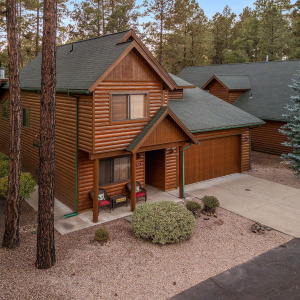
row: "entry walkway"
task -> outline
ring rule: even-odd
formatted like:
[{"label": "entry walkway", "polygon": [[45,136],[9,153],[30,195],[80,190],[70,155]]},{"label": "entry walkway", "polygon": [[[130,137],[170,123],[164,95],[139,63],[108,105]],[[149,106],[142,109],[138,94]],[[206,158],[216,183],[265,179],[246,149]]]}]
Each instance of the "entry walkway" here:
[{"label": "entry walkway", "polygon": [[[185,196],[191,196],[201,198],[206,195],[211,195],[217,197],[220,202],[220,206],[228,210],[252,220],[256,221],[289,235],[300,238],[300,189],[294,188],[244,174],[239,173],[226,176],[215,179],[189,185],[185,187]],[[177,197],[179,191],[175,190],[170,193]]]},{"label": "entry walkway", "polygon": [[[95,224],[92,220],[93,214],[92,210],[85,212],[73,217],[65,219],[64,220],[63,215],[68,214],[72,212],[72,210],[56,199],[55,202],[54,216],[55,222],[54,226],[57,231],[62,235],[100,224],[129,216],[133,213],[130,210],[130,203],[127,207],[124,205],[117,207],[109,213],[109,209],[105,209],[100,210],[99,217],[99,221]],[[147,190],[147,203],[155,202],[159,201],[166,200],[177,202],[181,202],[182,200],[175,196],[171,194],[162,191],[151,186],[146,186]],[[27,201],[37,212],[38,209],[38,193],[36,190]],[[144,201],[140,201],[136,204],[146,203]]]},{"label": "entry walkway", "polygon": [[187,290],[186,290],[171,298],[171,300],[226,300],[230,299],[253,300],[272,300],[276,299],[281,300],[287,300],[300,299],[300,239],[295,239],[287,243],[262,254],[245,263],[228,270],[206,280]]}]

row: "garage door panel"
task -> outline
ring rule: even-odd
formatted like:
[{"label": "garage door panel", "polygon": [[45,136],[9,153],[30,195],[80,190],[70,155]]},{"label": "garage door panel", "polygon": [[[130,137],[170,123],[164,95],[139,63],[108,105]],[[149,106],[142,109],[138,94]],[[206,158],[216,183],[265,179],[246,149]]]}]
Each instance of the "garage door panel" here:
[{"label": "garage door panel", "polygon": [[226,175],[238,172],[240,172],[241,152],[240,136],[233,136],[215,139],[201,141],[199,145],[193,145],[185,151],[185,183],[188,184],[201,181]]}]

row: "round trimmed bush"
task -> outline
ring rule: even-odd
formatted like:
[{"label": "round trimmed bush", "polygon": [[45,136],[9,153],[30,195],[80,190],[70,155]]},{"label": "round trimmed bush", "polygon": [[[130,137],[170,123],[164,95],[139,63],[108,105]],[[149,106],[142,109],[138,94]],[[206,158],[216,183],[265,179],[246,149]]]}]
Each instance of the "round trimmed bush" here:
[{"label": "round trimmed bush", "polygon": [[194,211],[198,211],[196,210],[201,209],[201,204],[195,201],[191,201],[190,200],[186,201],[186,207],[188,210],[193,212]]},{"label": "round trimmed bush", "polygon": [[140,204],[133,214],[131,223],[132,229],[137,238],[144,240],[150,240],[154,243],[164,244],[179,243],[191,237],[195,223],[195,219],[191,212],[186,209],[183,205],[169,201],[160,201],[162,202]]},{"label": "round trimmed bush", "polygon": [[201,200],[203,201],[205,210],[208,211],[214,209],[220,205],[219,202],[219,201],[216,197],[212,196],[204,196]]},{"label": "round trimmed bush", "polygon": [[96,241],[102,244],[107,243],[109,241],[110,237],[109,233],[105,228],[102,227],[98,228],[95,232],[95,239],[94,237],[95,241]]}]

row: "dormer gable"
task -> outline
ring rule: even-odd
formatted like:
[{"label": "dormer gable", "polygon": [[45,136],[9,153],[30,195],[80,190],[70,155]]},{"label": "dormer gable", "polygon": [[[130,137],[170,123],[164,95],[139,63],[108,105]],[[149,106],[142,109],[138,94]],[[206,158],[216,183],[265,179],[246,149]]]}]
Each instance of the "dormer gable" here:
[{"label": "dormer gable", "polygon": [[231,104],[232,104],[246,91],[251,90],[250,78],[246,75],[213,75],[202,87],[202,89],[207,91],[217,97]]}]

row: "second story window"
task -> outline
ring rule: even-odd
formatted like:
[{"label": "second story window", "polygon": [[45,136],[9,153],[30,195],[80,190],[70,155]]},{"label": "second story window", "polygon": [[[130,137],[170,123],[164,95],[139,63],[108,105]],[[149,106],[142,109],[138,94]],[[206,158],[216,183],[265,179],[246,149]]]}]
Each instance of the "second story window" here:
[{"label": "second story window", "polygon": [[112,94],[112,121],[130,120],[147,118],[147,94]]},{"label": "second story window", "polygon": [[2,107],[2,117],[8,119],[8,98],[3,102]]},{"label": "second story window", "polygon": [[23,118],[22,123],[24,127],[29,127],[29,109],[27,108],[23,108]]}]

